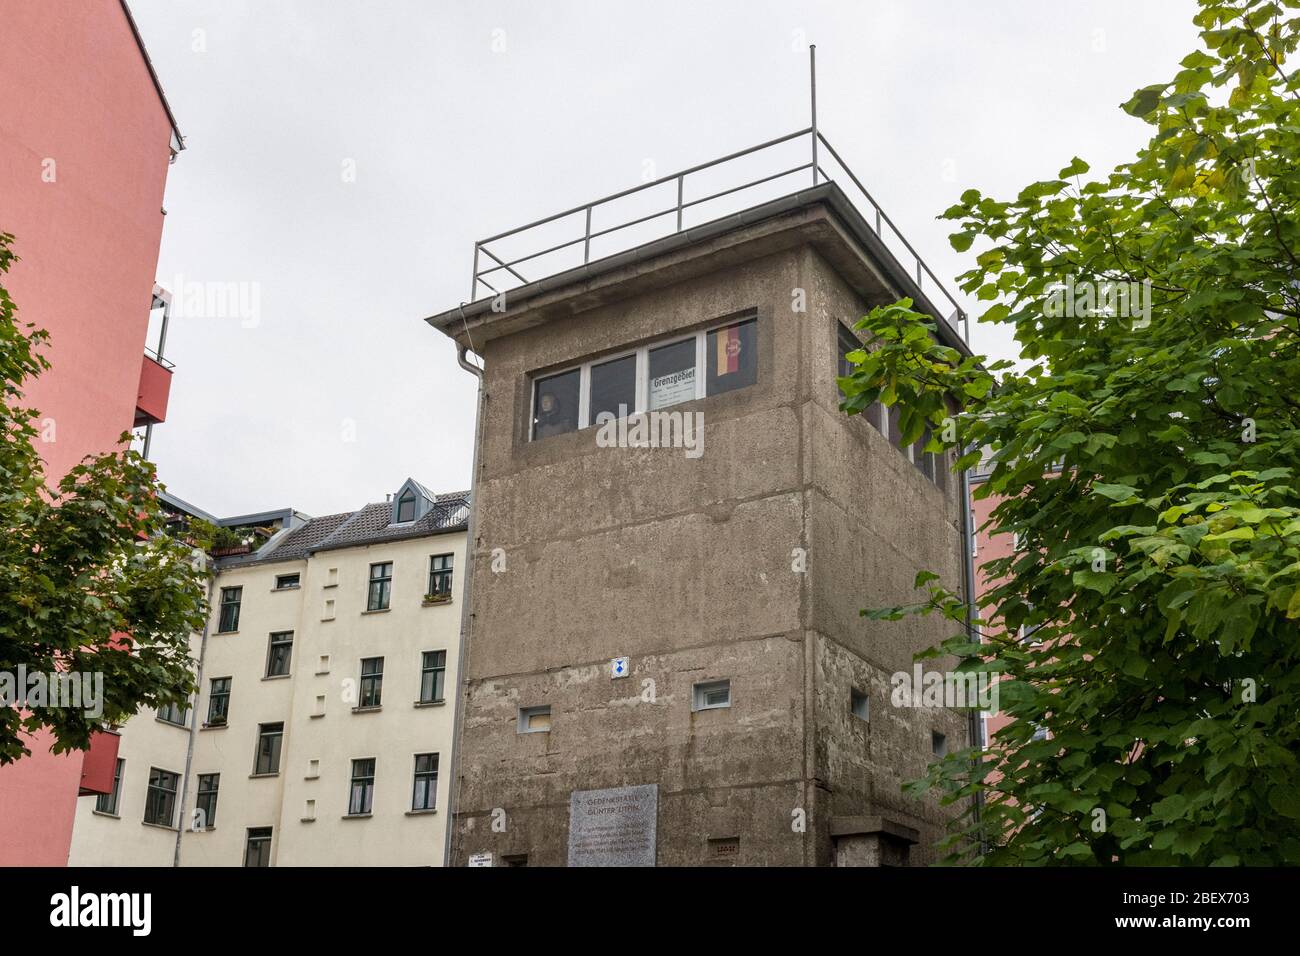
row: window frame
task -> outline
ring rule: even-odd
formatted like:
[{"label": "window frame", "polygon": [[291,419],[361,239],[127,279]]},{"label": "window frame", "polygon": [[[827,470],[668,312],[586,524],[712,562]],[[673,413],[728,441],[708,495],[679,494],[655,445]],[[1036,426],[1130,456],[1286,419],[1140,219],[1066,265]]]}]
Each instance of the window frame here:
[{"label": "window frame", "polygon": [[[423,704],[440,703],[445,701],[446,659],[446,649],[425,651],[421,651],[421,664],[419,694],[417,702]],[[426,675],[432,675],[432,691],[435,696],[425,697],[425,681]],[[442,655],[440,664],[429,665],[428,660],[432,655]]]},{"label": "window frame", "polygon": [[[220,773],[197,774],[195,810],[204,809],[204,830],[210,830],[215,828],[219,789]],[[205,781],[212,781],[212,786],[205,788]]]},{"label": "window frame", "polygon": [[[287,677],[291,676],[292,658],[294,639],[294,630],[285,631],[269,632],[264,679]],[[287,646],[288,650],[284,656],[282,672],[272,672],[272,666],[277,660],[276,651]]]},{"label": "window frame", "polygon": [[[179,789],[179,774],[159,768],[151,766],[147,780],[145,808],[143,822],[146,824],[171,828],[175,828],[176,806]],[[164,801],[167,811],[165,823],[156,818],[162,817],[160,801]],[[163,785],[164,778],[170,778],[172,785],[170,789]]]},{"label": "window frame", "polygon": [[[451,596],[454,580],[454,552],[430,555],[428,587],[425,596]],[[439,588],[435,586],[435,579],[440,583],[445,577],[445,588]],[[440,559],[446,559],[445,565],[440,568],[434,564]]]},{"label": "window frame", "polygon": [[[233,677],[227,677],[211,678],[209,688],[209,707],[204,726],[227,726],[229,717],[231,689],[233,684]],[[220,682],[225,682],[224,690],[218,691],[216,685]],[[215,705],[218,700],[223,701],[218,715]],[[220,717],[219,721],[213,718]]]},{"label": "window frame", "polygon": [[[401,493],[395,503],[394,512],[394,524],[407,524],[412,523],[416,520],[417,504],[417,499],[415,494],[409,487],[402,495]],[[402,517],[403,506],[409,504],[411,517],[407,518]]]},{"label": "window frame", "polygon": [[[246,833],[244,860],[243,867],[269,867],[273,834],[273,827],[248,827]],[[250,853],[253,848],[256,843],[258,857],[263,862],[249,863]]]},{"label": "window frame", "polygon": [[115,763],[112,787],[109,793],[97,795],[96,799],[95,812],[119,818],[118,806],[120,802],[121,786],[124,775],[125,758],[117,757]]},{"label": "window frame", "polygon": [[[418,753],[414,755],[413,782],[411,812],[429,812],[437,809],[437,791],[440,760],[437,752],[430,753]],[[432,768],[424,770],[420,769],[420,758],[432,758]],[[428,805],[420,805],[418,799],[421,794],[421,783],[425,784],[423,793]]]},{"label": "window frame", "polygon": [[[359,709],[377,708],[382,706],[382,695],[384,671],[384,656],[360,658],[360,672],[359,676],[357,705]],[[366,668],[368,664],[378,668],[367,673]],[[368,702],[367,697],[373,698]]]},{"label": "window frame", "polygon": [[[241,611],[243,586],[228,586],[221,588],[221,595],[219,605],[218,633],[238,633]],[[233,608],[233,621],[231,626],[227,627],[227,614],[228,608]],[[234,600],[228,600],[227,595],[234,594]]]},{"label": "window frame", "polygon": [[[699,682],[692,685],[692,712],[719,709],[727,709],[732,706],[733,698],[730,678],[723,678],[719,679]],[[707,696],[710,692],[720,689],[725,686],[727,693],[727,699],[725,703],[707,703]]]},{"label": "window frame", "polygon": [[[526,707],[520,707],[517,718],[517,734],[549,733],[553,725],[553,717],[551,705],[547,704],[542,704]],[[534,728],[531,725],[531,718],[544,715],[548,718],[547,726]]]},{"label": "window frame", "polygon": [[[390,561],[372,562],[369,567],[367,599],[366,612],[387,610],[391,607],[393,570],[394,562]],[[376,577],[375,568],[388,568],[386,576]],[[380,585],[379,593],[383,596],[382,603],[376,602],[376,585]]]},{"label": "window frame", "polygon": [[159,721],[168,725],[185,729],[188,725],[188,719],[191,709],[188,703],[184,706],[174,703],[169,703],[156,710],[156,716]]},{"label": "window frame", "polygon": [[[576,432],[598,425],[591,417],[591,368],[632,355],[636,357],[635,374],[635,407],[630,410],[628,418],[649,412],[649,353],[681,342],[695,340],[695,394],[692,398],[655,410],[666,411],[679,405],[709,397],[707,390],[708,365],[707,346],[709,334],[728,327],[753,323],[756,349],[759,335],[758,312],[752,310],[702,326],[694,331],[650,342],[551,370],[529,374],[527,432],[527,440],[531,442],[540,440],[535,433],[536,404],[538,383],[575,370],[579,371],[578,420]],[[756,364],[754,384],[758,384],[758,368]],[[751,386],[739,386],[736,390]]]},{"label": "window frame", "polygon": [[[254,776],[267,776],[278,775],[282,751],[284,731],[284,722],[259,723],[255,753]],[[268,758],[267,767],[263,770],[262,761],[262,754],[264,741],[275,740]],[[277,730],[268,730],[268,728],[280,728]]]},{"label": "window frame", "polygon": [[[301,587],[301,572],[295,572],[276,575],[274,590],[279,591],[284,590],[297,589]],[[288,584],[282,583],[288,579],[294,579]]]},{"label": "window frame", "polygon": [[[351,762],[347,816],[368,816],[372,814],[374,801],[377,758],[353,758]],[[358,795],[360,795],[360,804],[364,809],[354,809],[358,804]],[[368,769],[369,773],[358,773],[359,769],[364,770]],[[359,781],[362,788],[358,793],[357,789]]]}]

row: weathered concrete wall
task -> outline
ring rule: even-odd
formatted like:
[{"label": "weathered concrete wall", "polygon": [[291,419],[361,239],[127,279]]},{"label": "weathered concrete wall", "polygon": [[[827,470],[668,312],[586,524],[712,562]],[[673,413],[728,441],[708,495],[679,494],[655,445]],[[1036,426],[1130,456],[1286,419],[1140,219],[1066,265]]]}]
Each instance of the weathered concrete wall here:
[{"label": "weathered concrete wall", "polygon": [[[658,862],[662,865],[832,864],[832,814],[892,813],[932,838],[938,833],[938,807],[901,796],[899,781],[920,774],[930,753],[930,724],[938,719],[956,746],[964,739],[960,719],[887,713],[889,673],[911,666],[911,653],[942,636],[933,624],[864,624],[858,608],[909,599],[916,570],[958,571],[960,548],[955,505],[863,421],[847,421],[837,407],[835,318],[851,323],[862,312],[849,290],[812,247],[785,245],[757,258],[568,315],[559,314],[483,345],[487,391],[474,546],[473,624],[469,643],[454,865],[477,853],[527,854],[531,865],[564,865],[570,791],[659,783]],[[758,316],[758,380],[752,386],[673,407],[705,413],[704,454],[692,460],[679,449],[597,448],[594,429],[528,441],[531,377],[745,314]],[[692,684],[723,677],[732,680],[731,708],[694,713]],[[880,720],[863,729],[848,723],[848,686],[870,685]],[[550,732],[518,734],[519,707],[551,705]],[[630,656],[631,677],[611,680],[609,659]],[[807,291],[808,312],[792,312],[792,290]],[[739,849],[723,855],[716,842],[739,837]],[[808,572],[795,569],[795,548],[808,553]]]}]

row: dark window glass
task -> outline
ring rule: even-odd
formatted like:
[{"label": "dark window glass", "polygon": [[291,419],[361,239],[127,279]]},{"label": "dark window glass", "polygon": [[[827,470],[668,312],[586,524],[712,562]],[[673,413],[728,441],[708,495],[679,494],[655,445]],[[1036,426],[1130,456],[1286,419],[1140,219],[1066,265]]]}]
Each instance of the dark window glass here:
[{"label": "dark window glass", "polygon": [[897,447],[901,448],[901,412],[899,404],[888,407],[888,436],[891,442]]},{"label": "dark window glass", "polygon": [[649,350],[649,410],[655,410],[682,402],[692,400],[696,397],[696,340],[692,338]]},{"label": "dark window glass", "polygon": [[187,723],[189,708],[175,703],[171,703],[164,706],[157,711],[158,719],[164,722],[178,726],[184,727]]},{"label": "dark window glass", "polygon": [[217,803],[219,784],[219,774],[200,774],[198,778],[196,804],[196,812],[195,829],[208,829],[214,827],[216,823]]},{"label": "dark window glass", "polygon": [[420,702],[424,703],[444,700],[445,661],[446,651],[432,651],[422,653],[422,664]]},{"label": "dark window glass", "polygon": [[286,589],[295,588],[300,585],[300,575],[296,573],[277,576],[276,581],[276,589]]},{"label": "dark window glass", "polygon": [[353,759],[352,764],[352,772],[349,801],[349,815],[368,814],[372,809],[375,769],[375,758]]},{"label": "dark window glass", "polygon": [[247,837],[244,867],[269,867],[272,835],[272,828],[251,828],[247,830]]},{"label": "dark window glass", "polygon": [[752,319],[709,331],[706,337],[706,394],[712,395],[755,384],[757,375],[756,320]]},{"label": "dark window glass", "polygon": [[[849,329],[842,324],[838,324],[838,376],[847,378],[856,367],[845,358],[851,352],[865,347]],[[885,407],[877,400],[871,404],[862,414],[874,429],[882,434],[886,434],[887,422]]]},{"label": "dark window glass", "polygon": [[370,565],[370,575],[367,605],[367,611],[382,610],[389,608],[391,592],[392,562],[374,564]]},{"label": "dark window glass", "polygon": [[117,815],[122,778],[124,770],[124,759],[118,757],[115,766],[111,793],[98,795],[96,799],[96,810],[102,813]]},{"label": "dark window glass", "polygon": [[415,519],[416,502],[414,494],[409,491],[399,499],[396,514],[396,522],[409,522]]},{"label": "dark window glass", "polygon": [[453,554],[448,554],[431,556],[429,588],[427,592],[429,596],[449,596],[452,590],[453,570]]},{"label": "dark window glass", "polygon": [[415,754],[415,765],[412,810],[430,810],[435,809],[439,754]]},{"label": "dark window glass", "polygon": [[577,430],[579,417],[580,370],[575,369],[535,381],[534,391],[532,434],[535,439]]},{"label": "dark window glass", "polygon": [[913,446],[913,463],[930,481],[935,481],[935,455],[922,451],[929,442],[931,437],[931,432],[928,426],[923,429],[922,435]]},{"label": "dark window glass", "polygon": [[361,660],[361,669],[359,707],[376,707],[381,706],[383,673],[383,657],[365,659]]},{"label": "dark window glass", "polygon": [[277,632],[270,635],[269,642],[266,673],[267,677],[285,676],[290,673],[290,669],[293,639],[293,632]]},{"label": "dark window glass", "polygon": [[207,724],[211,726],[219,726],[227,723],[229,711],[229,703],[231,684],[232,679],[228,677],[211,679],[211,688]]},{"label": "dark window glass", "polygon": [[242,597],[242,587],[228,587],[221,590],[220,614],[218,631],[223,633],[237,631],[239,626],[240,609]]},{"label": "dark window glass", "polygon": [[283,723],[259,724],[259,733],[255,767],[255,774],[269,774],[278,773],[283,733]]},{"label": "dark window glass", "polygon": [[635,411],[636,355],[630,355],[592,366],[590,374],[590,408],[589,423],[593,425],[601,424],[600,413],[608,413],[616,419],[626,417]]},{"label": "dark window glass", "polygon": [[144,822],[165,826],[173,826],[178,780],[177,774],[151,767],[149,774]]}]

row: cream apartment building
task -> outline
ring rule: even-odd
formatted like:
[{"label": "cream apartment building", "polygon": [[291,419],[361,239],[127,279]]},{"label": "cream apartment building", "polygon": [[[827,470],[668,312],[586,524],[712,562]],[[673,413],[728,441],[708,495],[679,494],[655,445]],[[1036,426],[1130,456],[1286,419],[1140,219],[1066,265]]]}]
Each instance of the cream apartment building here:
[{"label": "cream apartment building", "polygon": [[[80,801],[69,860],[72,865],[385,865],[442,865],[445,839],[447,772],[451,752],[468,499],[466,493],[435,495],[411,479],[386,500],[351,512],[316,518],[277,512],[273,536],[250,553],[218,556],[207,632],[192,642],[201,686],[190,714],[142,712],[121,729],[118,781],[111,796]],[[251,531],[267,515],[227,519],[221,524]]]}]

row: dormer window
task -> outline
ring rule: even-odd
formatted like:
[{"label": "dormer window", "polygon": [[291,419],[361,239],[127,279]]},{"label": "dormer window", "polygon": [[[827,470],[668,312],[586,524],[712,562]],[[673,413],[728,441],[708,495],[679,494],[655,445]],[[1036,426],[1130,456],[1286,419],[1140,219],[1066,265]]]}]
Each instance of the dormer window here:
[{"label": "dormer window", "polygon": [[397,523],[411,522],[415,520],[416,514],[416,498],[413,492],[408,489],[402,493],[397,502],[395,521]]}]

